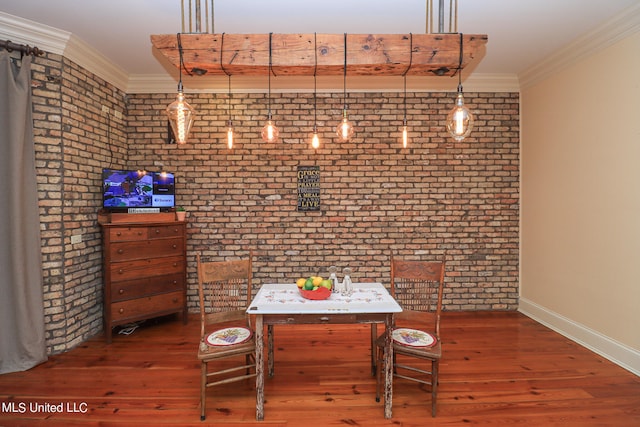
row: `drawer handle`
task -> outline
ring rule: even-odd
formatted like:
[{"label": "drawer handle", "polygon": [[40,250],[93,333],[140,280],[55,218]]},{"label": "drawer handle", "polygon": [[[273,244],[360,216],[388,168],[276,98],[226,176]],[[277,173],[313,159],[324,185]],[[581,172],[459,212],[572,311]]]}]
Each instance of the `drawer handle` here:
[{"label": "drawer handle", "polygon": [[295,318],[289,317],[288,319],[287,317],[287,322],[289,323],[293,323],[295,322]]},{"label": "drawer handle", "polygon": [[176,267],[178,266],[178,263],[174,263],[173,266]]},{"label": "drawer handle", "polygon": [[322,322],[327,322],[331,319],[329,317],[323,316],[324,317],[320,317],[319,320]]},{"label": "drawer handle", "polygon": [[123,234],[119,231],[117,232],[116,233],[116,234],[118,237],[122,235]]},{"label": "drawer handle", "polygon": [[118,272],[118,274],[123,274],[124,272],[124,270],[123,269],[119,269]]},{"label": "drawer handle", "polygon": [[119,289],[118,293],[121,295],[124,294],[125,290],[124,292],[124,289]]},{"label": "drawer handle", "polygon": [[173,249],[177,249],[177,245],[175,244],[173,244],[172,247]]},{"label": "drawer handle", "polygon": [[173,301],[173,303],[177,303],[178,302],[178,298],[174,298]]},{"label": "drawer handle", "polygon": [[160,230],[159,229],[155,229],[156,234],[159,234],[160,232]]},{"label": "drawer handle", "polygon": [[143,234],[142,231],[138,231],[138,235],[141,236]]},{"label": "drawer handle", "polygon": [[118,249],[117,252],[119,254],[123,254],[124,252],[124,250],[122,249]]},{"label": "drawer handle", "polygon": [[122,308],[120,308],[119,311],[120,314],[124,313],[124,309]]}]

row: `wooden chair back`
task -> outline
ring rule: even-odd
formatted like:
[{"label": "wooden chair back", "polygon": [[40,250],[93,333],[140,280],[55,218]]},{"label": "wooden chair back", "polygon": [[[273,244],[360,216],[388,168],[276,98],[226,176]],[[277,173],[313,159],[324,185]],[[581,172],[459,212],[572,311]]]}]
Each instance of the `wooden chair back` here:
[{"label": "wooden chair back", "polygon": [[243,320],[249,320],[246,310],[250,304],[252,296],[252,261],[253,255],[251,251],[248,259],[240,260],[203,262],[199,254],[197,256],[197,263],[201,326],[201,334],[203,338],[208,325]]},{"label": "wooden chair back", "polygon": [[445,261],[424,261],[402,260],[391,257],[391,294],[403,309],[403,312],[396,315],[396,322],[401,324],[406,322],[414,326],[416,322],[424,325],[434,332],[437,338],[440,339],[440,316],[441,312],[445,271]]}]

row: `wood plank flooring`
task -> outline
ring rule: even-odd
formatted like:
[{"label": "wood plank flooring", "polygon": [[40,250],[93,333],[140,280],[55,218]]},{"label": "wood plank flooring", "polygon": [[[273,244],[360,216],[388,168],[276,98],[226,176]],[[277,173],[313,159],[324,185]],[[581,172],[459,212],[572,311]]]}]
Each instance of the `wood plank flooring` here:
[{"label": "wood plank flooring", "polygon": [[63,426],[126,426],[193,425],[318,427],[335,426],[560,426],[640,426],[640,378],[516,312],[465,312],[444,314],[442,326],[443,348],[437,418],[430,417],[430,394],[416,384],[397,379],[394,384],[393,419],[384,420],[382,403],[375,403],[375,378],[371,376],[369,362],[369,327],[365,325],[282,326],[276,328],[275,377],[266,379],[265,421],[255,422],[255,382],[247,381],[208,390],[207,421],[199,422],[199,365],[195,355],[200,325],[194,316],[187,325],[172,317],[146,322],[130,336],[115,335],[112,345],[106,345],[102,336],[96,337],[67,353],[50,357],[49,361],[25,372],[0,375],[0,426],[58,425]]}]

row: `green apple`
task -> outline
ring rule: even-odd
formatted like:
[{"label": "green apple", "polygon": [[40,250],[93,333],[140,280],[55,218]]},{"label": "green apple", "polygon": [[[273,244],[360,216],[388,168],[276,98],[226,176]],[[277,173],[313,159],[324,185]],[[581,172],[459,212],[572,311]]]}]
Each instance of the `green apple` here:
[{"label": "green apple", "polygon": [[324,287],[330,290],[332,289],[332,281],[327,279],[324,279],[320,284],[320,286]]}]

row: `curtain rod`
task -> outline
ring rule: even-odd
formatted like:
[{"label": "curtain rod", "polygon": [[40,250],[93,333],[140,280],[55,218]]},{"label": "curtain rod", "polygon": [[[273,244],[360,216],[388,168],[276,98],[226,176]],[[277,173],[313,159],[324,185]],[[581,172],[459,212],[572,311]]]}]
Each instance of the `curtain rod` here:
[{"label": "curtain rod", "polygon": [[15,50],[20,52],[23,54],[39,56],[44,54],[44,52],[36,47],[32,47],[28,45],[19,44],[11,42],[9,39],[5,41],[0,41],[0,47],[10,52]]}]

